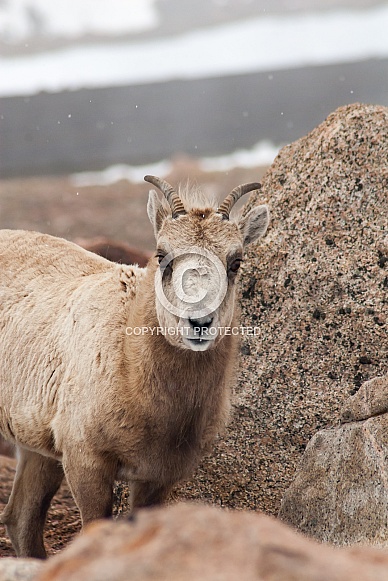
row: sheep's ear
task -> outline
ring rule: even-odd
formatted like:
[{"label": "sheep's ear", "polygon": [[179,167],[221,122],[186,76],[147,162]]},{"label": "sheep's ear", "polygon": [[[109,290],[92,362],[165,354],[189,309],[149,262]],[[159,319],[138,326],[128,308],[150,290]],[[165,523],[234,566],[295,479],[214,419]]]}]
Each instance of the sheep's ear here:
[{"label": "sheep's ear", "polygon": [[163,221],[168,215],[168,211],[166,210],[157,194],[154,190],[150,190],[149,195],[147,207],[147,213],[154,230],[155,237],[157,237],[159,231]]},{"label": "sheep's ear", "polygon": [[239,227],[242,233],[244,246],[245,245],[252,243],[265,234],[268,226],[270,217],[269,210],[267,205],[261,205],[254,208],[244,217],[239,221]]}]

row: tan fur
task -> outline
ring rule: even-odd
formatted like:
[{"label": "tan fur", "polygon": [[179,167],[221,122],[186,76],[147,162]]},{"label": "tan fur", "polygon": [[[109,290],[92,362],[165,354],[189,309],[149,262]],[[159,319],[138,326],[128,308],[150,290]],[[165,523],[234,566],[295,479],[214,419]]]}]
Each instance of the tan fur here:
[{"label": "tan fur", "polygon": [[[65,474],[82,516],[83,523],[111,514],[113,480],[120,476],[131,481],[132,506],[136,508],[164,501],[174,483],[188,476],[225,424],[229,412],[230,388],[238,347],[235,336],[220,337],[206,352],[193,351],[161,335],[128,335],[125,329],[137,327],[158,327],[154,281],[158,261],[153,257],[146,268],[114,264],[65,240],[33,232],[2,230],[0,237],[0,433],[18,446],[19,462],[12,494],[1,518],[19,556],[44,557],[43,530],[47,508]],[[183,246],[195,243],[211,249],[224,261],[230,246],[242,245],[244,236],[237,224],[223,220],[211,208],[194,210],[174,220],[165,215],[154,228],[166,242]],[[220,320],[237,324],[234,281],[220,309]]]}]

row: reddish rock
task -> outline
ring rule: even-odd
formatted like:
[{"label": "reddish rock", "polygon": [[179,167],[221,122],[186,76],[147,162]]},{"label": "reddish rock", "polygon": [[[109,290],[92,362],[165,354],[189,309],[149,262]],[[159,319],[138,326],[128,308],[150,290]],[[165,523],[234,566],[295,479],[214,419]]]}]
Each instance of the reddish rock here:
[{"label": "reddish rock", "polygon": [[345,403],[341,413],[341,423],[362,421],[364,420],[388,413],[388,375],[384,375],[373,379],[364,383],[356,394],[348,399]]},{"label": "reddish rock", "polygon": [[84,248],[113,262],[125,264],[136,264],[142,267],[146,266],[149,259],[153,254],[149,252],[134,248],[123,242],[114,241],[104,237],[95,237],[97,238],[87,239],[79,238],[75,239],[75,242]]},{"label": "reddish rock", "polygon": [[183,581],[234,581],[239,578],[248,581],[356,581],[385,581],[388,577],[388,554],[370,549],[346,550],[339,551],[310,541],[274,519],[260,514],[229,511],[197,505],[178,504],[174,506],[139,512],[134,523],[100,521],[92,524],[62,553],[50,559],[35,581]]}]

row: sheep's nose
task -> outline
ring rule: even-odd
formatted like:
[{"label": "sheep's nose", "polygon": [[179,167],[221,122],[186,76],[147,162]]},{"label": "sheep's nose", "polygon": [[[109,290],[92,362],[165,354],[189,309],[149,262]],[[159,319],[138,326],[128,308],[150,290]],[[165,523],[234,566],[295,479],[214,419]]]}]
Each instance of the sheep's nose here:
[{"label": "sheep's nose", "polygon": [[209,315],[209,316],[198,318],[189,318],[189,322],[193,328],[198,328],[203,332],[204,330],[209,328],[213,321],[213,316]]}]

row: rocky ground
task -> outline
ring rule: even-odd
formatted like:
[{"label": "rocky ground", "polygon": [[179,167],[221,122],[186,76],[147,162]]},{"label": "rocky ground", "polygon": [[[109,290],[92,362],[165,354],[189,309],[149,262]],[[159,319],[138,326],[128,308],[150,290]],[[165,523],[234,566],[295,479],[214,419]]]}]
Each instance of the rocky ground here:
[{"label": "rocky ground", "polygon": [[[306,137],[284,148],[264,177],[261,195],[250,200],[250,205],[266,200],[271,207],[272,221],[268,234],[261,244],[250,249],[242,274],[242,322],[258,329],[256,337],[243,337],[240,370],[234,396],[233,414],[229,428],[217,444],[213,455],[205,460],[191,480],[176,491],[177,498],[201,500],[218,506],[262,511],[274,515],[278,513],[282,496],[290,484],[307,443],[317,430],[338,423],[340,409],[347,398],[357,392],[364,381],[387,372],[388,354],[387,314],[388,262],[387,196],[388,186],[388,113],[387,108],[355,105],[340,109]],[[150,249],[152,236],[145,235],[144,220],[146,186],[121,183],[105,189],[77,190],[66,179],[1,183],[1,226],[28,227],[70,237],[106,234],[134,244],[137,230],[139,243]],[[178,162],[169,182],[192,176],[206,188],[215,187],[219,193],[229,191],[234,185],[261,177],[258,170],[237,170],[226,175],[204,175],[188,160]],[[65,519],[74,519],[74,511],[67,511]],[[127,495],[122,487],[122,499]]]}]

